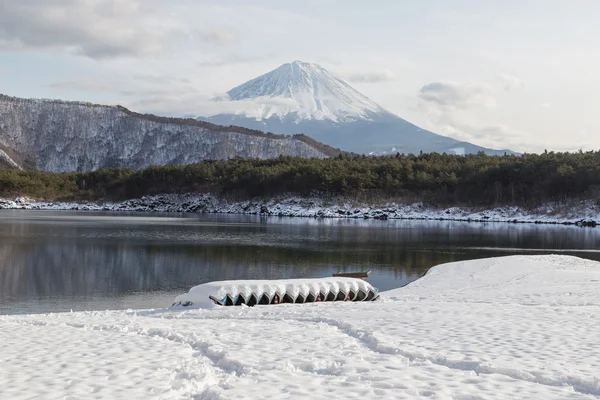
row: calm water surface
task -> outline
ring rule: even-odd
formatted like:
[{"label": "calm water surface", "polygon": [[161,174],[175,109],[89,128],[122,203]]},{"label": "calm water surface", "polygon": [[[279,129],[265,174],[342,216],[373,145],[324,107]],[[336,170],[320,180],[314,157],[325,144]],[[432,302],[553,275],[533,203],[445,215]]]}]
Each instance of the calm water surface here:
[{"label": "calm water surface", "polygon": [[420,277],[430,267],[444,262],[513,254],[570,254],[600,261],[600,229],[555,226],[425,221],[393,221],[274,218],[261,218],[257,216],[146,214],[16,211],[0,211],[0,314],[34,313],[85,310],[156,308],[170,305],[174,297],[195,285],[209,281],[235,279],[273,279],[326,277],[338,271],[373,270],[369,281],[381,290],[400,287]]}]

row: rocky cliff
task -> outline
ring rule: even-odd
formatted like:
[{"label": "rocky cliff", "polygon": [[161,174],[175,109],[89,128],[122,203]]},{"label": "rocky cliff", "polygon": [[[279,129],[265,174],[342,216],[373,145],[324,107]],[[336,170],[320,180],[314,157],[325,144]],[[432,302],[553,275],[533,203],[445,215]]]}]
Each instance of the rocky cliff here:
[{"label": "rocky cliff", "polygon": [[282,155],[323,158],[329,155],[325,149],[316,147],[303,138],[298,138],[268,134],[243,128],[225,127],[188,119],[176,119],[137,114],[119,106],[106,106],[54,100],[22,99],[0,95],[0,147],[3,163],[16,167],[35,168],[44,171],[81,171],[115,167],[139,169],[154,164],[187,164],[209,159],[226,159],[235,157],[254,158],[273,158]]}]

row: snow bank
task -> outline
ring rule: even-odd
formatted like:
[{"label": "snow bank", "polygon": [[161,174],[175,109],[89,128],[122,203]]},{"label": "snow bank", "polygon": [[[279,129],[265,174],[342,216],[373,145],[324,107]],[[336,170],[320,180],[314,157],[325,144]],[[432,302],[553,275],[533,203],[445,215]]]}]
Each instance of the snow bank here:
[{"label": "snow bank", "polygon": [[447,264],[434,268],[423,278],[406,287],[381,294],[382,301],[354,303],[318,303],[269,307],[225,307],[177,312],[167,310],[94,312],[0,317],[0,399],[57,398],[121,399],[138,398],[177,399],[254,399],[258,398],[365,399],[598,399],[600,395],[600,320],[600,263],[567,256],[517,256]]},{"label": "snow bank", "polygon": [[0,209],[72,210],[103,211],[125,211],[187,213],[217,213],[288,217],[333,218],[375,219],[383,220],[396,219],[442,220],[474,222],[495,222],[565,224],[595,227],[600,223],[600,206],[594,201],[581,201],[564,204],[549,203],[532,210],[528,210],[515,206],[498,207],[489,209],[480,209],[459,207],[443,208],[428,207],[422,203],[415,203],[410,205],[391,203],[383,206],[367,205],[358,206],[350,204],[348,200],[341,200],[329,203],[319,198],[281,197],[266,201],[258,200],[235,202],[227,201],[208,194],[184,194],[151,196],[114,203],[99,203],[39,202],[31,199],[19,198],[12,200],[0,200]]}]

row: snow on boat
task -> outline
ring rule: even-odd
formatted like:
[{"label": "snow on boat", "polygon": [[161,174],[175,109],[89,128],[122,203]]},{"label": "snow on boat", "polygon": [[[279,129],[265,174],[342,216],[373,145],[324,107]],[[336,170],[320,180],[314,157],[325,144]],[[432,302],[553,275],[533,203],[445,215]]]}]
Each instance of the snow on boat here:
[{"label": "snow on boat", "polygon": [[374,301],[379,298],[378,289],[361,279],[341,277],[335,278],[305,279],[260,281],[247,280],[233,281],[222,281],[203,284],[191,288],[188,293],[176,297],[173,306],[191,307],[192,306],[201,308],[215,304],[221,306],[238,306],[273,305],[285,303],[297,304],[302,303],[341,301]]}]

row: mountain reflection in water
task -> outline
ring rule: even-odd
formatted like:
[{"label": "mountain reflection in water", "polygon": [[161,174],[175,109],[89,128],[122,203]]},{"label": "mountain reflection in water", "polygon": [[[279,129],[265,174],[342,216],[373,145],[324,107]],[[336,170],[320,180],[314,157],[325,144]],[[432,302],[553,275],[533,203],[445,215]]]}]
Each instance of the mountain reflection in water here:
[{"label": "mountain reflection in water", "polygon": [[279,279],[329,276],[338,271],[372,270],[369,281],[381,290],[400,287],[418,278],[432,266],[451,261],[511,254],[545,254],[558,252],[599,259],[600,230],[558,226],[495,224],[477,224],[431,221],[382,221],[269,218],[242,216],[189,215],[181,217],[134,214],[16,211],[2,211],[0,215],[0,314],[116,308],[151,308],[168,306],[173,297],[195,285],[210,281],[240,279]]}]

